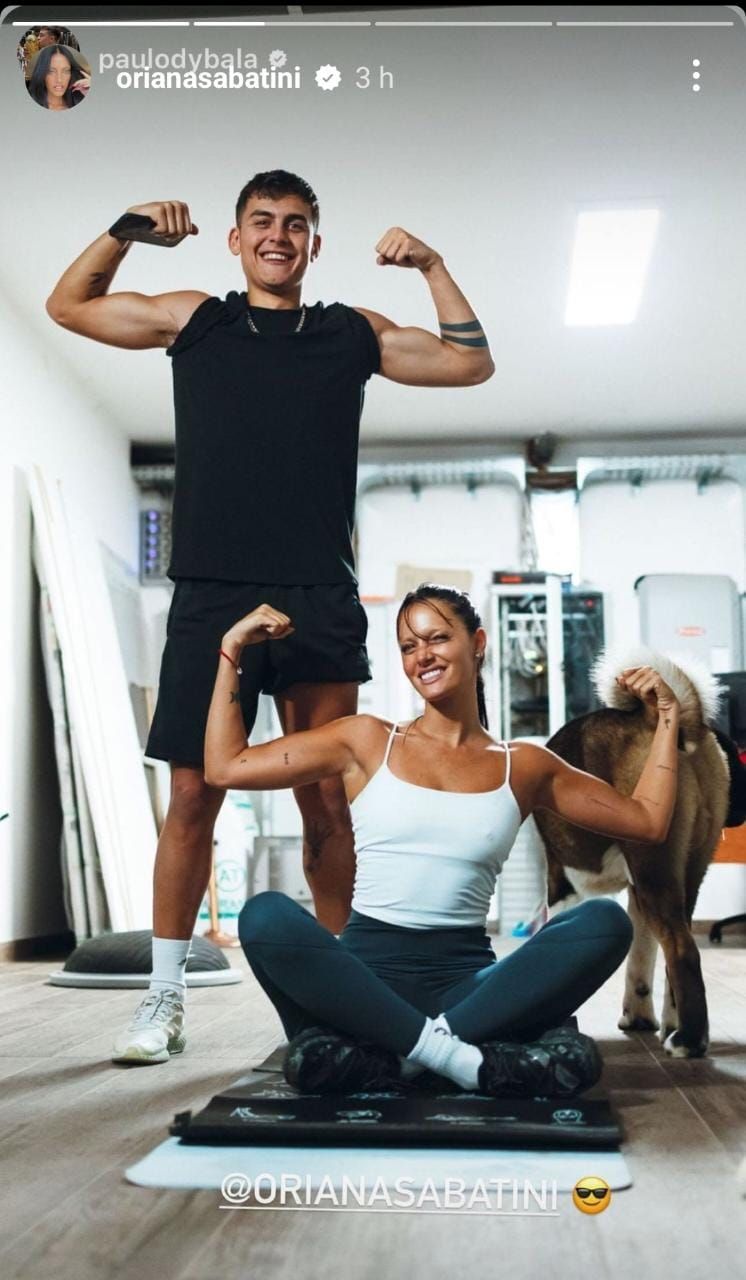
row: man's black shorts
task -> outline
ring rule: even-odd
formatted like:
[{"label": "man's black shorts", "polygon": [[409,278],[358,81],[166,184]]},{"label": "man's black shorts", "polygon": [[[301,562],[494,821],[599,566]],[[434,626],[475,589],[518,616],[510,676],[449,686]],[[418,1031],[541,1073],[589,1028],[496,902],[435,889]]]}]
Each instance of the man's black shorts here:
[{"label": "man's black shorts", "polygon": [[286,638],[245,647],[242,654],[240,685],[241,707],[248,737],[253,727],[260,693],[277,694],[298,683],[366,682],[372,677],[365,645],[368,623],[354,583],[308,586],[275,586],[194,579],[177,579],[168,618],[166,644],[162,659],[157,704],[146,749],[146,756],[185,765],[202,766],[205,729],[219,658],[218,652],[223,634],[241,618],[264,602],[288,615],[296,631]]}]

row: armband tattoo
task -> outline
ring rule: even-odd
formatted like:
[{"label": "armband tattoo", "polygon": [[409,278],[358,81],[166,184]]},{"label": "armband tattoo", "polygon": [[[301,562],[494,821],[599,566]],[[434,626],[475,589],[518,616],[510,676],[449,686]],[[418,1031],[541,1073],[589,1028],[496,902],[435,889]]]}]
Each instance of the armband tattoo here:
[{"label": "armband tattoo", "polygon": [[444,340],[473,347],[485,347],[489,345],[485,336],[470,338],[456,335],[468,333],[478,333],[483,335],[482,326],[478,320],[468,322],[454,323],[440,322],[441,335]]},{"label": "armband tattoo", "polygon": [[442,336],[444,341],[475,348],[485,348],[489,345],[486,337],[474,339],[470,339],[452,336],[445,333]]},{"label": "armband tattoo", "polygon": [[474,321],[457,323],[441,322],[440,324],[441,330],[447,330],[451,332],[481,332],[481,325],[479,321],[475,319]]}]

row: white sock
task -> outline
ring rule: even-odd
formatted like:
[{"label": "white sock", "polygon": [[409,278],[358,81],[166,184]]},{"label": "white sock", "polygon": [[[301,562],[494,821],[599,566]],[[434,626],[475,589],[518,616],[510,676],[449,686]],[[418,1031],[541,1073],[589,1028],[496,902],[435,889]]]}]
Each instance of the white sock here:
[{"label": "white sock", "polygon": [[191,943],[191,939],[168,939],[152,937],[152,971],[149,990],[177,989],[181,991],[183,996],[186,992],[186,982],[185,971]]},{"label": "white sock", "polygon": [[414,1062],[402,1055],[398,1055],[400,1064],[402,1079],[407,1080],[415,1078],[425,1070],[424,1066]]},{"label": "white sock", "polygon": [[407,1060],[449,1078],[467,1091],[478,1087],[478,1071],[483,1059],[481,1051],[475,1046],[462,1041],[452,1033],[445,1016],[441,1014],[436,1020],[427,1018],[417,1043],[407,1056]]}]

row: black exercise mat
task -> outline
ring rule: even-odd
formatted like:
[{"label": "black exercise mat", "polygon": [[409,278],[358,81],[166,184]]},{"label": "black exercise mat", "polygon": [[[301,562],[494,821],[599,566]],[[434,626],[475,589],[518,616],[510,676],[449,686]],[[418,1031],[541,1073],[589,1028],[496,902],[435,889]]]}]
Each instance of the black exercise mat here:
[{"label": "black exercise mat", "polygon": [[351,1146],[525,1148],[616,1150],[624,1135],[607,1098],[600,1096],[572,1099],[501,1099],[444,1088],[441,1079],[432,1076],[430,1090],[372,1091],[334,1095],[300,1095],[283,1081],[252,1073],[213,1098],[200,1113],[179,1113],[169,1131],[187,1144],[334,1147]]},{"label": "black exercise mat", "polygon": [[268,1056],[263,1062],[255,1066],[253,1070],[257,1072],[277,1073],[282,1074],[283,1063],[288,1046],[287,1042],[281,1042]]}]

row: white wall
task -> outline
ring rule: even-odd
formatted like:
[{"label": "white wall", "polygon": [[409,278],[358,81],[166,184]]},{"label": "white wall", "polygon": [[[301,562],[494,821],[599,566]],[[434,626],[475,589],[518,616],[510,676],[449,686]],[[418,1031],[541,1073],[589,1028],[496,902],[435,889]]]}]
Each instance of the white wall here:
[{"label": "white wall", "polygon": [[[4,357],[0,422],[0,560],[5,606],[0,612],[0,690],[3,712],[0,734],[0,811],[11,815],[0,823],[0,942],[53,934],[66,929],[60,893],[59,852],[60,823],[56,773],[38,639],[35,578],[31,566],[31,521],[25,474],[34,462],[61,481],[67,501],[85,515],[97,537],[134,568],[137,564],[137,493],[129,471],[129,440],[108,424],[58,359],[49,356],[48,329],[53,323],[43,313],[32,331],[8,305],[6,296],[0,316],[0,344]],[[91,360],[96,359],[96,344],[87,343]],[[69,334],[70,344],[86,342]],[[127,353],[136,362],[139,353]]]},{"label": "white wall", "polygon": [[639,642],[639,610],[634,584],[640,575],[659,573],[725,574],[733,578],[739,591],[743,591],[745,562],[743,497],[740,484],[730,480],[713,482],[698,493],[695,480],[662,480],[645,482],[639,487],[616,481],[590,484],[582,490],[579,503],[581,566],[582,578],[606,592],[605,609],[607,643],[636,646]]},{"label": "white wall", "polygon": [[471,492],[462,484],[424,486],[417,497],[409,488],[394,486],[366,491],[357,503],[357,523],[359,546],[358,569],[361,595],[394,597],[396,589],[396,567],[401,563],[419,567],[468,570],[473,574],[472,600],[480,612],[486,607],[488,587],[493,569],[519,568],[521,551],[521,512],[522,496],[516,484],[484,484]]}]

